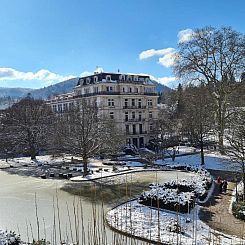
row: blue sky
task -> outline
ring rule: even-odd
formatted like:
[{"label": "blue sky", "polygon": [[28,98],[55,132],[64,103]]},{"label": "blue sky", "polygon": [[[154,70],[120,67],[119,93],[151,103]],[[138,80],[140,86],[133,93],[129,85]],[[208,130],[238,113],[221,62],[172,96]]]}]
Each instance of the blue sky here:
[{"label": "blue sky", "polygon": [[181,38],[187,38],[192,29],[199,28],[209,25],[216,27],[230,26],[238,32],[245,33],[245,0],[207,0],[203,1],[191,0],[100,0],[0,0],[0,87],[28,87],[37,88],[50,85],[71,77],[91,73],[98,67],[102,67],[105,72],[117,72],[118,68],[122,73],[143,73],[152,75],[161,82],[173,87],[176,82],[171,69],[171,57]]}]

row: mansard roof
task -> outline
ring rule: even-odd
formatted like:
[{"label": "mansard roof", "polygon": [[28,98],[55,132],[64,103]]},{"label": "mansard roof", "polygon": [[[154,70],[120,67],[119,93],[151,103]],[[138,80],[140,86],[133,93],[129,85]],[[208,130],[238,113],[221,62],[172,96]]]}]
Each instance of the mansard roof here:
[{"label": "mansard roof", "polygon": [[[96,73],[92,75],[79,78],[79,80],[77,84],[77,86],[82,85],[93,84],[102,82],[122,82],[122,81],[126,82],[143,83],[147,83],[151,84],[150,77],[147,75],[136,74],[110,73],[102,72],[100,73]],[[108,81],[108,76],[110,76],[110,80]],[[97,77],[97,80],[95,80],[95,77]]]}]

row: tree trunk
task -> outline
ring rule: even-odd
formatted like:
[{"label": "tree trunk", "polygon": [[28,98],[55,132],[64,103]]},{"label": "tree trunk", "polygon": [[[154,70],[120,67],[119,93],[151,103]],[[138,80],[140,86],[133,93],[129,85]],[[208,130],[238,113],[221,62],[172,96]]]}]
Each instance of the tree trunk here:
[{"label": "tree trunk", "polygon": [[88,159],[87,158],[83,158],[83,167],[84,171],[83,176],[89,175],[88,174]]},{"label": "tree trunk", "polygon": [[223,106],[224,101],[220,98],[218,100],[218,138],[219,150],[221,154],[224,154],[224,136],[225,120],[225,115],[226,111],[224,105]]},{"label": "tree trunk", "polygon": [[223,140],[224,142],[224,137],[223,132],[219,132],[218,134],[218,138],[219,142],[218,140],[219,148],[219,150],[221,154],[222,154],[226,153],[224,151],[224,144]]},{"label": "tree trunk", "polygon": [[203,137],[203,127],[201,123],[200,130],[200,141],[201,155],[201,165],[204,165],[205,164],[204,157],[204,152]]},{"label": "tree trunk", "polygon": [[35,147],[31,147],[30,151],[31,159],[31,160],[35,160],[36,158],[36,151]]},{"label": "tree trunk", "polygon": [[203,141],[201,139],[201,165],[204,165],[205,164],[204,153],[203,145]]},{"label": "tree trunk", "polygon": [[242,174],[243,188],[243,201],[245,201],[245,163],[243,160],[242,165]]}]

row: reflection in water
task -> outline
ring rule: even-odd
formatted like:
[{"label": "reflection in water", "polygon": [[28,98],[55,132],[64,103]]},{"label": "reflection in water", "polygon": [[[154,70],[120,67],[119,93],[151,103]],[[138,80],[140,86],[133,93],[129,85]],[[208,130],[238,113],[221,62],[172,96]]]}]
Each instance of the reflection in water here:
[{"label": "reflection in water", "polygon": [[[56,180],[40,179],[29,177],[24,177],[16,175],[10,175],[4,172],[0,171],[1,186],[0,187],[0,229],[14,230],[21,234],[22,239],[28,241],[38,237],[37,220],[35,208],[35,192],[37,196],[37,204],[38,220],[40,229],[39,233],[41,238],[46,238],[53,244],[59,244],[59,240],[67,240],[72,241],[79,240],[81,244],[150,244],[139,241],[133,241],[126,237],[113,232],[103,223],[105,211],[109,208],[109,204],[94,203],[83,197],[77,197],[59,189],[63,186],[64,181]],[[124,181],[127,177],[127,182],[134,180],[134,182],[149,183],[154,182],[156,178],[156,173],[140,173],[121,177],[120,181],[117,177],[117,182]],[[161,182],[176,178],[176,172],[157,173],[157,179]],[[180,178],[190,174],[184,173],[178,173]],[[112,180],[112,185],[116,183],[116,180]],[[95,195],[99,198],[99,192]],[[125,190],[120,192],[124,195]],[[127,196],[130,196],[130,192],[128,192]],[[117,194],[119,200],[121,196]],[[86,188],[85,186],[80,188]]]}]

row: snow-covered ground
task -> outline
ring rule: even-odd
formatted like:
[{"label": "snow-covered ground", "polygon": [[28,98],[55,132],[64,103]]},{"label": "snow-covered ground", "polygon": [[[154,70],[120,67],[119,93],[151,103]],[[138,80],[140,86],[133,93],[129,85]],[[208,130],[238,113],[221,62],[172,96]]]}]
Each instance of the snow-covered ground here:
[{"label": "snow-covered ground", "polygon": [[[119,206],[113,209],[107,213],[107,220],[110,226],[111,226],[118,230],[128,233],[128,234],[154,241],[160,241],[167,244],[196,244],[200,245],[213,244],[227,245],[228,244],[245,244],[245,240],[232,236],[228,236],[224,234],[211,229],[203,222],[198,217],[198,206],[191,211],[190,214],[182,214],[164,210],[159,211],[156,209],[152,209],[138,203],[137,199]],[[174,232],[178,223],[181,228],[181,233]]]},{"label": "snow-covered ground", "polygon": [[[214,152],[210,153],[205,153],[205,164],[203,167],[207,169],[217,170],[232,171],[239,171],[241,168],[239,163],[237,162],[232,162],[228,156],[224,155],[222,155],[218,152]],[[172,166],[177,165],[185,165],[195,167],[199,167],[201,159],[200,158],[200,154],[196,154],[194,155],[188,155],[184,156],[176,157],[174,162],[171,158],[169,158],[162,160],[157,160],[155,164]]]},{"label": "snow-covered ground", "polygon": [[[40,167],[44,165],[49,166],[60,165],[61,170],[65,168],[69,171],[77,171],[76,177],[71,178],[71,180],[76,181],[85,181],[99,178],[104,177],[110,177],[124,173],[144,170],[144,164],[138,161],[137,162],[137,158],[130,156],[126,156],[121,160],[122,166],[116,165],[117,170],[115,172],[112,165],[106,165],[102,163],[110,160],[90,159],[89,160],[88,168],[91,170],[91,174],[85,177],[78,173],[83,170],[82,164],[78,162],[71,164],[71,156],[63,156],[54,158],[48,154],[44,156],[38,156],[36,161],[30,160],[30,157],[26,157],[10,159],[6,163],[4,159],[0,159],[0,168],[5,168],[10,166],[18,168],[23,166],[34,167]],[[163,160],[156,160],[154,164],[164,167],[170,167],[183,165],[195,167],[200,167],[200,154],[194,154],[182,156],[179,156],[184,153],[192,153],[196,152],[196,149],[192,147],[180,146],[176,148],[177,152],[176,157],[174,162],[171,158],[166,158]],[[210,153],[205,153],[205,164],[204,168],[209,169],[216,170],[235,171],[239,171],[240,169],[239,163],[233,162],[226,156],[222,155],[217,152]],[[173,149],[169,149],[169,155]],[[67,166],[71,166],[68,169]],[[78,160],[82,159],[76,158]]]}]

